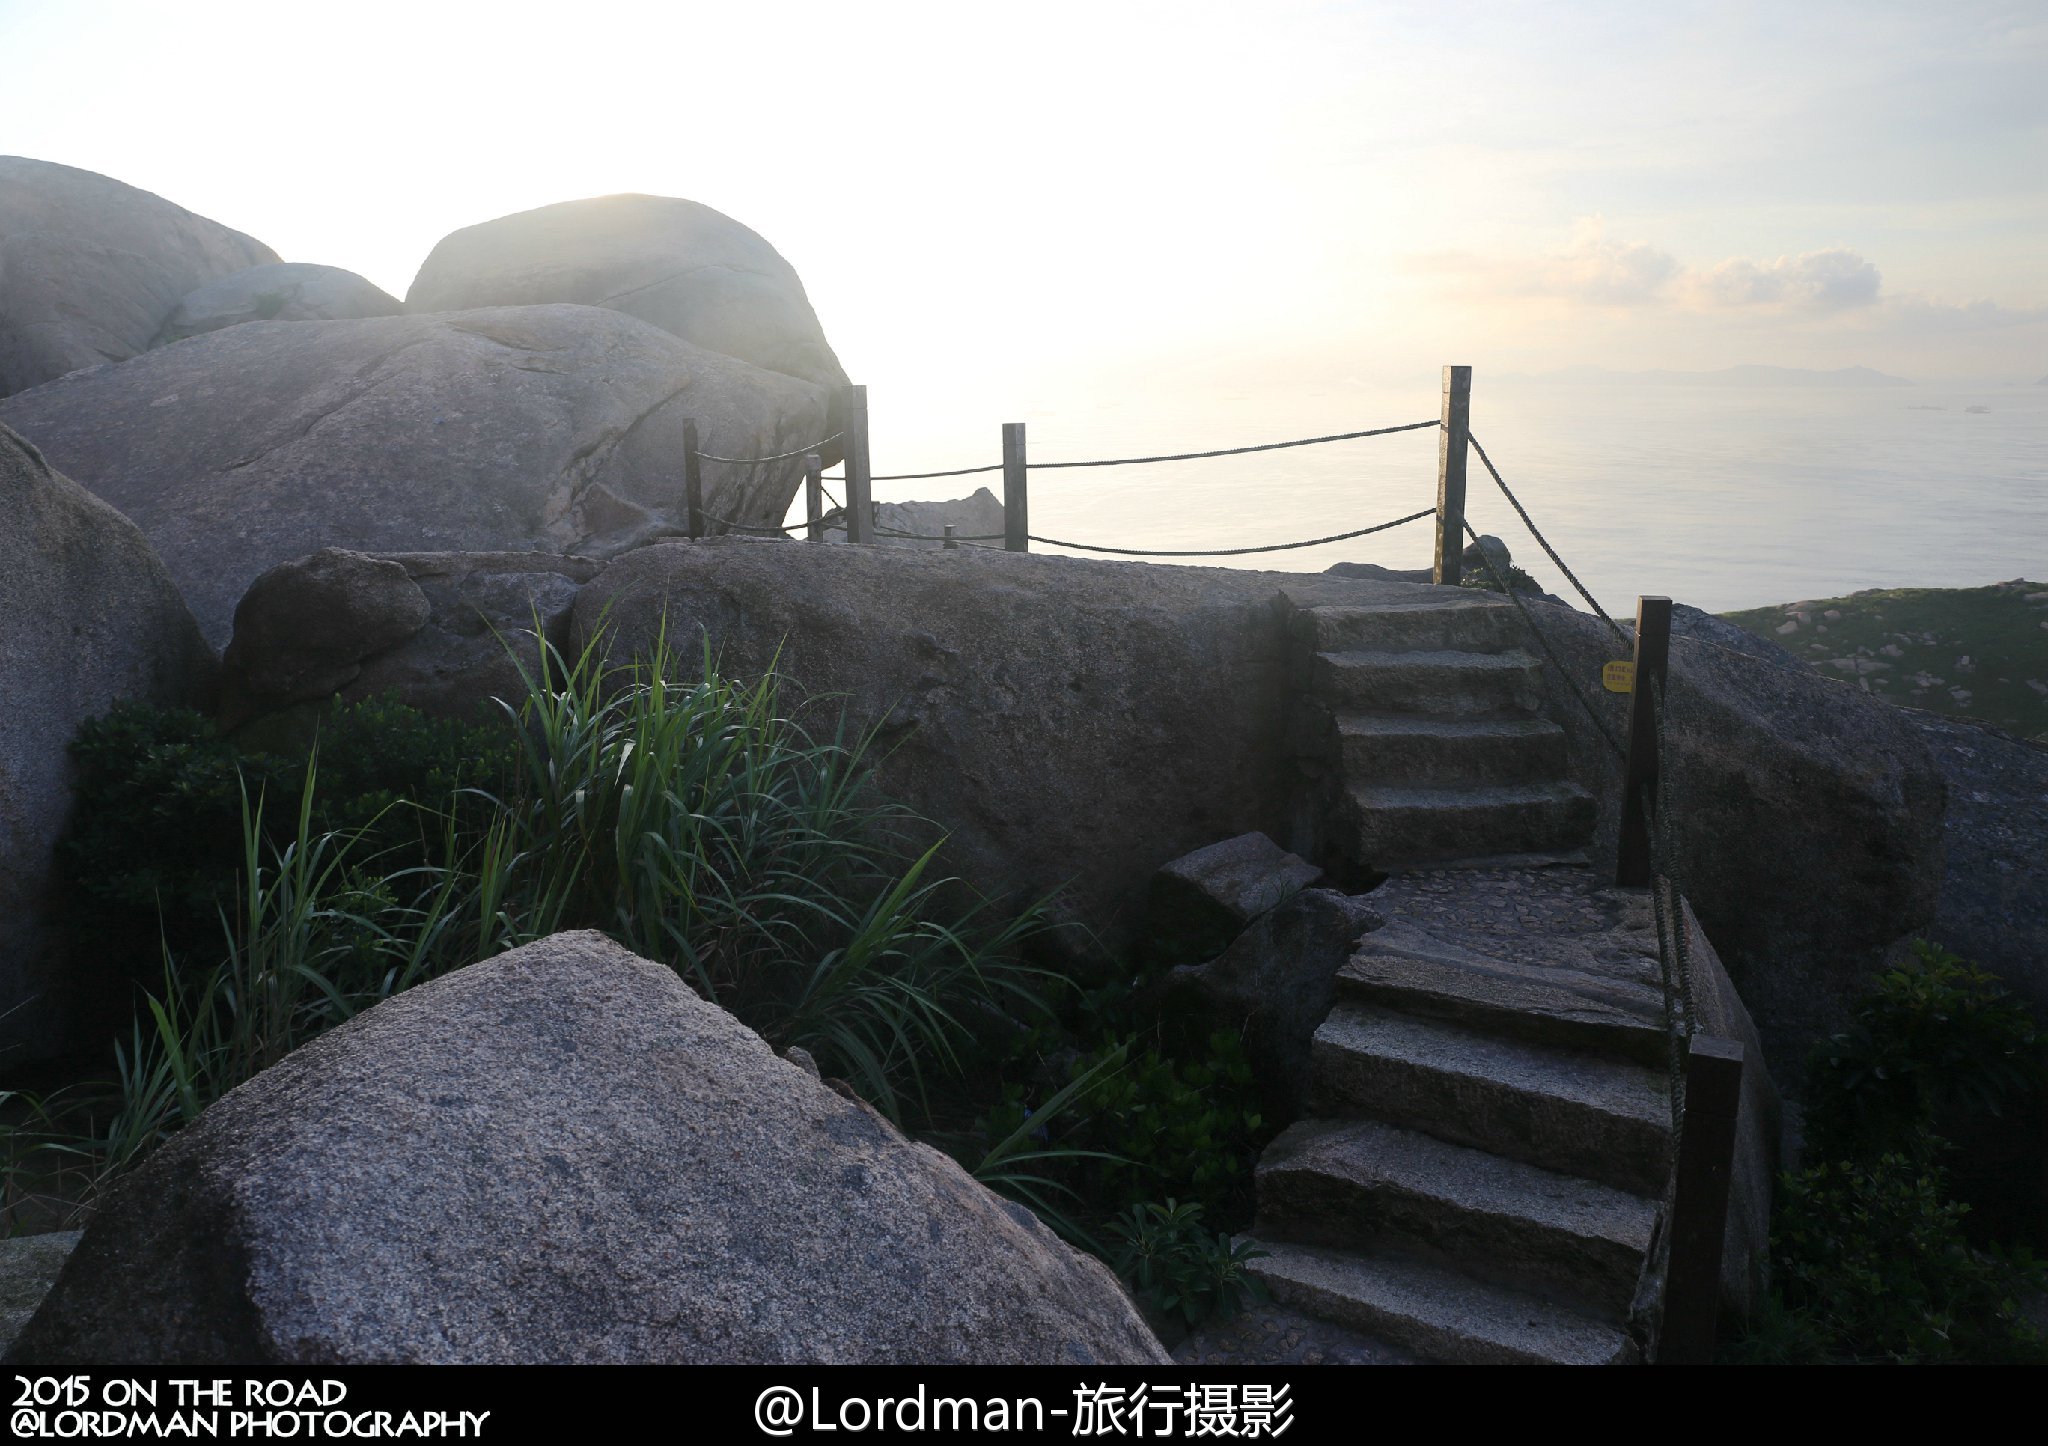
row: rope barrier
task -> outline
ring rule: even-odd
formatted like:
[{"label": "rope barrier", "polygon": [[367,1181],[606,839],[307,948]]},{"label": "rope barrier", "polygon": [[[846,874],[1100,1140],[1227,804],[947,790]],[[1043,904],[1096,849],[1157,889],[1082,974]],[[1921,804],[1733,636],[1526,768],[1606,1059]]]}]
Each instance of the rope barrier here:
[{"label": "rope barrier", "polygon": [[1528,512],[1509,488],[1475,436],[1468,433],[1468,441],[1502,492],[1507,498],[1526,526],[1560,571],[1622,643],[1626,644],[1630,641],[1628,637],[1563,561],[1561,557],[1535,525]]},{"label": "rope barrier", "polygon": [[1229,549],[1195,550],[1144,550],[1082,544],[1030,534],[1029,541],[1081,551],[1128,556],[1192,557],[1234,556],[1291,550],[1351,539],[1390,529],[1435,514],[1433,507],[1384,523],[1348,532],[1296,542]]},{"label": "rope barrier", "polygon": [[918,480],[982,474],[1004,470],[1002,463],[965,468],[905,474],[878,474],[871,476],[870,481]]},{"label": "rope barrier", "polygon": [[1189,453],[1081,461],[1051,462],[1030,462],[1030,470],[1130,465],[1191,460],[1237,455],[1348,440],[1430,428],[1440,428],[1440,421],[1431,421],[1280,442]]},{"label": "rope barrier", "polygon": [[788,452],[766,456],[746,458],[725,457],[698,450],[696,455],[702,460],[739,465],[752,465],[769,463],[800,458],[820,450],[843,437],[843,432],[833,434],[813,444]]},{"label": "rope barrier", "polygon": [[[1484,550],[1479,548],[1481,559],[1500,587],[1521,614],[1524,621],[1541,646],[1559,675],[1563,678],[1582,707],[1617,757],[1626,760],[1627,751],[1612,732],[1553,648],[1524,603]],[[1463,528],[1476,546],[1478,535],[1467,519]]]}]

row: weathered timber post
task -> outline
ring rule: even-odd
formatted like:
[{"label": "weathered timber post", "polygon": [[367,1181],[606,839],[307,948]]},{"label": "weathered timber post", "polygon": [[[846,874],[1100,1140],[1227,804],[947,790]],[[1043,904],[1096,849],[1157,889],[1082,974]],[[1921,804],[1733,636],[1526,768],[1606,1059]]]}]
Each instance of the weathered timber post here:
[{"label": "weathered timber post", "polygon": [[1466,490],[1466,476],[1472,367],[1447,365],[1443,369],[1441,425],[1439,441],[1439,482],[1435,555],[1432,579],[1438,585],[1456,586],[1461,582]]},{"label": "weathered timber post", "polygon": [[807,540],[813,542],[824,542],[822,492],[822,460],[818,453],[809,453],[804,456]]},{"label": "weathered timber post", "polygon": [[1621,814],[1616,873],[1617,886],[1638,887],[1652,884],[1653,863],[1650,833],[1644,805],[1657,806],[1662,762],[1658,754],[1656,698],[1664,692],[1667,675],[1672,602],[1668,597],[1639,596],[1636,620],[1634,673],[1631,691],[1631,719],[1621,801]]},{"label": "weathered timber post", "polygon": [[685,484],[688,535],[694,540],[705,536],[703,487],[697,425],[694,420],[686,420],[684,425],[685,473]]},{"label": "weathered timber post", "polygon": [[849,545],[871,542],[872,514],[867,402],[865,385],[849,385],[843,392],[846,500],[846,534]]},{"label": "weathered timber post", "polygon": [[[1664,1302],[1657,1356],[1659,1364],[1706,1364],[1712,1361],[1720,1304],[1720,1277],[1736,1144],[1745,1049],[1740,1042],[1712,1036],[1692,1035],[1685,1066],[1684,1114],[1675,1179]],[[1687,927],[1682,901],[1675,901],[1680,927]]]},{"label": "weathered timber post", "polygon": [[1026,426],[1022,422],[1002,424],[1004,501],[1005,551],[1028,552],[1029,546]]},{"label": "weathered timber post", "polygon": [[943,527],[943,549],[948,550],[958,550],[959,544],[956,535],[956,526],[952,523],[946,523]]}]

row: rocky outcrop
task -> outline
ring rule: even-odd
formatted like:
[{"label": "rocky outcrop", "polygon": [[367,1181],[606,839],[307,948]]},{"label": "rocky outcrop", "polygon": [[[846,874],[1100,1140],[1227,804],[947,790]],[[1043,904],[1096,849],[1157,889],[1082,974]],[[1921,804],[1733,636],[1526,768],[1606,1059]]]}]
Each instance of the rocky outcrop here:
[{"label": "rocky outcrop", "polygon": [[[683,424],[694,417],[705,449],[736,458],[774,454],[825,434],[827,399],[820,389],[696,347],[621,313],[583,306],[547,306],[361,320],[230,327],[0,401],[0,420],[34,441],[55,464],[129,515],[150,539],[212,641],[225,645],[236,605],[260,573],[328,546],[363,552],[510,551],[583,552],[683,521]],[[800,462],[706,468],[706,504],[713,517],[749,525],[779,523],[801,479]]]},{"label": "rocky outcrop", "polygon": [[21,157],[0,156],[0,366],[0,396],[32,388],[78,369],[131,358],[149,347],[182,297],[210,280],[278,259],[264,244],[142,190],[89,171]]},{"label": "rocky outcrop", "polygon": [[[1890,944],[1932,920],[1943,875],[1944,782],[1924,742],[1901,711],[1813,672],[1783,650],[1695,609],[1680,607],[1674,617],[1670,693],[1671,797],[1680,828],[1683,884],[1761,1033],[1778,1078],[1796,1081],[1809,1043],[1837,1029]],[[1627,741],[1628,698],[1601,689],[1601,665],[1632,654],[1597,618],[1533,600],[1530,609],[1579,688],[1617,740]],[[1621,766],[1555,668],[1544,669],[1548,714],[1567,732],[1573,776],[1599,800],[1596,859],[1611,868],[1620,814]]]},{"label": "rocky outcrop", "polygon": [[1287,852],[1262,833],[1251,832],[1205,847],[1164,865],[1151,880],[1148,915],[1148,947],[1159,959],[1176,964],[1198,964],[1220,955],[1254,921],[1321,877],[1322,870]]},{"label": "rocky outcrop", "polygon": [[0,1238],[0,1353],[10,1345],[45,1296],[79,1238],[76,1230]]},{"label": "rocky outcrop", "polygon": [[165,320],[151,344],[160,346],[192,336],[251,321],[348,320],[401,314],[404,304],[361,276],[340,268],[316,264],[278,262],[249,268],[210,282],[185,295]]},{"label": "rocky outcrop", "polygon": [[440,240],[421,267],[405,299],[411,312],[446,312],[488,307],[566,302],[611,308],[640,318],[693,344],[828,388],[846,385],[847,378],[828,344],[795,270],[758,233],[708,207],[679,198],[626,194],[557,203],[463,228]]},{"label": "rocky outcrop", "polygon": [[615,652],[647,648],[667,618],[668,638],[687,652],[707,633],[727,672],[748,677],[775,663],[833,713],[843,706],[852,729],[878,728],[878,786],[936,821],[950,834],[948,864],[991,895],[1034,894],[1067,885],[1065,918],[1086,921],[1099,947],[1114,951],[1136,942],[1151,874],[1168,859],[1252,829],[1304,853],[1302,797],[1287,728],[1295,680],[1288,618],[1296,606],[1412,595],[1406,586],[1238,570],[1152,566],[983,550],[896,551],[731,538],[645,548],[617,559],[579,595],[572,620],[579,639],[608,623]]},{"label": "rocky outcrop", "polygon": [[1947,866],[1927,937],[1999,976],[2013,993],[2029,1001],[2041,1019],[2048,1022],[2048,745],[2030,742],[1992,726],[1918,710],[1905,710],[1904,716],[1927,745],[1949,788],[1943,827]]},{"label": "rocky outcrop", "polygon": [[[944,547],[945,526],[953,525],[957,544],[1001,547],[1005,529],[1004,504],[985,486],[963,499],[878,503],[870,532],[871,545],[924,549]],[[836,509],[829,515],[834,519],[824,532],[826,542],[845,543],[843,515]]]},{"label": "rocky outcrop", "polygon": [[1337,998],[1337,978],[1364,935],[1384,922],[1368,899],[1311,887],[1292,894],[1254,919],[1222,953],[1205,964],[1180,966],[1165,977],[1160,996],[1163,1022],[1195,1049],[1213,1032],[1226,1029],[1241,1034],[1259,1094],[1262,1117],[1277,1128],[1299,1117],[1306,1104],[1311,1042]]},{"label": "rocky outcrop", "polygon": [[76,1044],[73,1022],[94,982],[66,964],[48,922],[54,847],[72,810],[68,746],[80,723],[129,698],[171,704],[205,704],[213,687],[216,662],[176,589],[134,524],[49,466],[34,448],[0,425],[0,699],[0,949],[0,1073]]},{"label": "rocky outcrop", "polygon": [[426,713],[472,720],[495,697],[516,704],[525,691],[520,669],[533,673],[539,661],[539,638],[566,649],[570,610],[578,589],[601,569],[594,559],[541,553],[419,553],[379,557],[328,549],[264,573],[237,608],[234,635],[223,660],[221,723],[227,728],[300,704],[316,712],[332,694],[350,703],[394,692]]},{"label": "rocky outcrop", "polygon": [[393,997],[229,1093],[113,1190],[8,1359],[24,1363],[930,1363],[1164,1364],[1167,1358],[1111,1274],[929,1148],[908,1142],[873,1111],[826,1088],[662,967],[635,957],[594,932],[557,935]]}]

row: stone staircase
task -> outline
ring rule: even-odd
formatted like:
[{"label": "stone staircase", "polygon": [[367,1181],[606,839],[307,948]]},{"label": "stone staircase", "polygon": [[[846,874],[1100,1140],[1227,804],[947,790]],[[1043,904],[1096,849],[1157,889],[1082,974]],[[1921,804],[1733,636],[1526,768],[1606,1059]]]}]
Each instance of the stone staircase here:
[{"label": "stone staircase", "polygon": [[1521,647],[1524,626],[1512,604],[1494,595],[1444,589],[1416,601],[1364,606],[1318,606],[1301,610],[1299,626],[1310,657],[1304,695],[1306,755],[1321,762],[1325,784],[1320,831],[1331,853],[1370,873],[1473,857],[1561,854],[1582,848],[1591,835],[1595,807],[1590,795],[1566,778],[1565,734],[1540,715],[1542,661]]},{"label": "stone staircase", "polygon": [[1640,900],[1597,887],[1582,867],[1595,816],[1593,799],[1568,779],[1564,732],[1542,716],[1542,661],[1522,647],[1526,627],[1509,601],[1489,594],[1436,590],[1413,601],[1302,608],[1296,622],[1307,659],[1302,758],[1320,781],[1323,857],[1362,876],[1388,875],[1370,899],[1386,919],[1338,974],[1336,1004],[1313,1038],[1309,1112],[1271,1144],[1258,1166],[1255,1271],[1282,1314],[1315,1320],[1424,1359],[1481,1363],[1620,1363],[1640,1359],[1671,1139],[1654,929]]},{"label": "stone staircase", "polygon": [[1255,1244],[1270,1253],[1252,1264],[1280,1306],[1434,1360],[1481,1363],[1625,1363],[1639,1358],[1657,1287],[1647,1271],[1660,1221],[1671,1139],[1654,932],[1642,897],[1596,888],[1582,868],[1430,870],[1391,878],[1373,898],[1390,922],[1367,936],[1338,977],[1338,1001],[1312,1044],[1310,1112],[1270,1145],[1258,1166]]}]

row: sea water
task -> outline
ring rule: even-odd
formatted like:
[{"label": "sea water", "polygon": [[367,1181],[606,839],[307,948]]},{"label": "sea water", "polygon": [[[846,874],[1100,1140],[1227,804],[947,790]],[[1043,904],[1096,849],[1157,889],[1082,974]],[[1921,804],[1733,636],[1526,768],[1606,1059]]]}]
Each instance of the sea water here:
[{"label": "sea water", "polygon": [[[1640,384],[1489,383],[1475,380],[1471,429],[1565,561],[1612,612],[1629,612],[1638,593],[1658,593],[1716,612],[1893,586],[1978,586],[2019,576],[2048,581],[2048,387],[1746,388]],[[1160,390],[1140,384],[1043,385],[982,397],[965,387],[941,398],[870,386],[872,465],[878,475],[997,463],[1000,422],[1026,422],[1031,462],[1194,451],[1434,419],[1441,403],[1432,377],[1411,389],[1357,386]],[[1373,525],[1435,504],[1438,433],[1422,432],[1191,462],[1030,472],[1030,531],[1065,541],[1131,548],[1212,550],[1301,540]],[[1433,525],[1427,520],[1366,538],[1259,556],[1173,559],[1199,564],[1316,572],[1341,559],[1415,568],[1429,564]],[[1553,592],[1569,589],[1473,457],[1467,511],[1476,528],[1505,538],[1516,560]],[[1000,472],[964,478],[876,483],[880,500],[965,496],[982,484],[1001,496]]]}]

